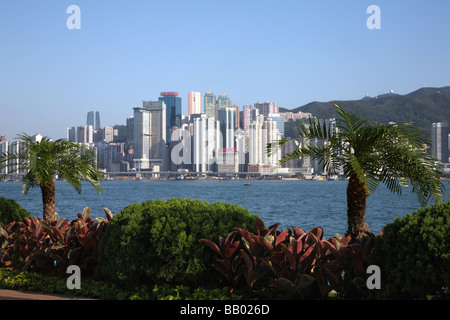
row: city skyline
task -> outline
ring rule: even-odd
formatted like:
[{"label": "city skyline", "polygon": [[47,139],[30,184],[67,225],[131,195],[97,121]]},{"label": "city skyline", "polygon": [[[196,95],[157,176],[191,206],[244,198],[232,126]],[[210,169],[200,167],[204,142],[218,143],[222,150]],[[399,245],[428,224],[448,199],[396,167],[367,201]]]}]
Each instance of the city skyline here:
[{"label": "city skyline", "polygon": [[[161,91],[178,91],[183,101],[182,114],[188,115],[188,91],[205,92],[226,93],[239,108],[260,101],[273,101],[281,108],[292,109],[313,101],[354,100],[394,91],[404,95],[420,87],[442,87],[448,85],[450,45],[445,39],[450,26],[447,16],[450,6],[448,1],[391,2],[384,0],[349,2],[322,1],[312,3],[308,1],[285,1],[282,6],[274,1],[256,1],[189,1],[137,1],[132,5],[121,2],[95,1],[80,1],[51,3],[34,1],[4,2],[0,3],[0,61],[2,68],[0,79],[0,134],[12,140],[21,132],[32,134],[40,133],[53,139],[65,138],[66,128],[85,123],[87,111],[96,110],[102,113],[102,125],[124,124],[132,109],[146,100],[156,100]],[[367,23],[372,14],[366,10],[373,4],[380,8],[381,29],[368,29]],[[67,28],[71,14],[66,11],[72,4],[80,7],[80,30]]]}]

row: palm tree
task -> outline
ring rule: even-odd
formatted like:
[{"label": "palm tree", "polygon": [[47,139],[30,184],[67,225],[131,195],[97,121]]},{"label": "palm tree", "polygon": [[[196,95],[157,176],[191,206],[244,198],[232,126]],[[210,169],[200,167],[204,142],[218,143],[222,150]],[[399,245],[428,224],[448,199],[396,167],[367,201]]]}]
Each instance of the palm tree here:
[{"label": "palm tree", "polygon": [[54,221],[56,217],[55,202],[55,191],[54,176],[57,175],[64,178],[80,195],[82,190],[81,181],[86,179],[100,194],[102,191],[100,184],[103,178],[103,174],[99,171],[95,162],[95,156],[93,152],[89,147],[77,144],[77,143],[60,139],[53,142],[47,137],[43,137],[40,141],[36,141],[30,136],[23,134],[18,136],[21,147],[18,152],[7,152],[2,155],[0,159],[0,170],[6,167],[19,168],[26,173],[22,181],[22,193],[27,194],[30,188],[39,187],[42,193],[43,209],[43,219],[48,222]]},{"label": "palm tree", "polygon": [[[337,104],[333,104],[337,113],[336,126],[328,125],[311,118],[308,126],[302,122],[297,130],[300,137],[292,140],[298,140],[300,147],[282,158],[280,164],[302,157],[310,157],[322,163],[328,175],[336,174],[338,168],[343,169],[344,175],[348,178],[347,197],[348,234],[355,238],[360,234],[369,232],[365,219],[367,197],[375,192],[380,183],[384,183],[390,191],[401,195],[404,186],[409,183],[416,194],[421,205],[425,206],[431,199],[441,202],[444,188],[440,180],[441,172],[435,163],[435,159],[428,155],[426,145],[427,141],[421,131],[408,123],[402,123],[385,125],[377,122],[371,122],[353,113],[347,113]],[[283,137],[277,144],[269,143],[267,150],[270,154],[276,146],[280,147],[290,141]],[[308,143],[314,138],[324,142],[317,144]]]}]

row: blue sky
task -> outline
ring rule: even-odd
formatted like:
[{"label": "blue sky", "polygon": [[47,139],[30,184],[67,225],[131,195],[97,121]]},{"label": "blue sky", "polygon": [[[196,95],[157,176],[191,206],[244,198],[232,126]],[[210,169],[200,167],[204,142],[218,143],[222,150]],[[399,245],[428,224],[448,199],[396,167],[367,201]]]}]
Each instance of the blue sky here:
[{"label": "blue sky", "polygon": [[[87,111],[100,110],[102,125],[125,124],[127,117],[133,114],[132,108],[141,105],[143,100],[157,100],[161,91],[177,91],[183,99],[183,112],[187,113],[188,91],[227,93],[232,102],[240,106],[261,101],[274,101],[281,107],[291,109],[313,101],[326,101],[344,99],[360,99],[367,94],[374,96],[393,90],[400,94],[406,94],[421,87],[440,87],[450,85],[450,0],[413,1],[371,0],[314,1],[292,0],[226,0],[155,1],[143,0],[86,1],[74,0],[0,0],[0,133],[12,141],[21,131],[30,134],[40,133],[55,139],[65,137],[67,127],[85,124]],[[381,11],[381,30],[369,30],[365,24],[370,15],[366,11],[370,5],[378,5]],[[81,11],[81,30],[68,30],[66,20],[71,16],[66,11],[70,5],[78,5]]]}]

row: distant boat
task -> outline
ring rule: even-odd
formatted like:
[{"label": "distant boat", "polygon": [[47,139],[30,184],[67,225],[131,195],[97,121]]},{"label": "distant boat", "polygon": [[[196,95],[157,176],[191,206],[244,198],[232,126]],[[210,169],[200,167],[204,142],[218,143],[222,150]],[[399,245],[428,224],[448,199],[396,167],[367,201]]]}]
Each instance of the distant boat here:
[{"label": "distant boat", "polygon": [[245,183],[244,186],[251,186],[251,183]]}]

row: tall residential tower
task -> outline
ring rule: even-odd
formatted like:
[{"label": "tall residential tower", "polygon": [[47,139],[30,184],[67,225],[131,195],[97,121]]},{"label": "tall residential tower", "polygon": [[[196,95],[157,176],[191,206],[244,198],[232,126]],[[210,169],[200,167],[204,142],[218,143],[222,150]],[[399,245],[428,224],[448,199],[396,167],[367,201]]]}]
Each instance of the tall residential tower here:
[{"label": "tall residential tower", "polygon": [[449,128],[448,123],[439,122],[437,123],[432,123],[431,139],[432,141],[432,156],[436,158],[444,163],[449,163]]},{"label": "tall residential tower", "polygon": [[201,94],[200,92],[196,92],[190,91],[188,95],[189,110],[188,108],[189,115],[196,114],[200,114],[201,112]]}]

